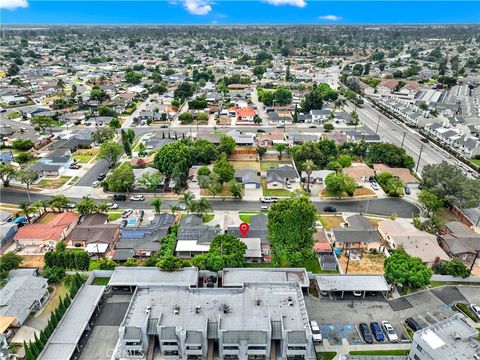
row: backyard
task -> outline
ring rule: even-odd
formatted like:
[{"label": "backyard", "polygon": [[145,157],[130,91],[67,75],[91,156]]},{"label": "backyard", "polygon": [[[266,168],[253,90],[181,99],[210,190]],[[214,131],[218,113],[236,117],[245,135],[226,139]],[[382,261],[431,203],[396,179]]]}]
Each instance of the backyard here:
[{"label": "backyard", "polygon": [[254,161],[230,161],[230,162],[234,167],[236,169],[254,169],[258,171],[260,170],[260,167],[258,162]]},{"label": "backyard", "polygon": [[56,189],[61,187],[69,181],[72,177],[68,176],[61,176],[55,179],[44,179],[40,180],[37,184],[33,185],[38,188],[45,189]]},{"label": "backyard", "polygon": [[[348,274],[384,274],[384,266],[385,256],[383,253],[377,254],[364,253],[361,257],[359,261],[350,260],[348,268]],[[338,258],[340,265],[344,271],[346,270],[347,258],[343,253]]]},{"label": "backyard", "polygon": [[282,165],[291,165],[291,161],[261,161],[261,170],[264,171],[265,171],[270,168],[274,168],[278,167]]}]

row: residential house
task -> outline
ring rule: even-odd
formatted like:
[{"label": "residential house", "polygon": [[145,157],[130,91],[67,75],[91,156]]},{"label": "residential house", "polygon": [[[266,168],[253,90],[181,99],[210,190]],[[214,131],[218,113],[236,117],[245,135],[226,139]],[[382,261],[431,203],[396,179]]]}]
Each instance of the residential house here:
[{"label": "residential house", "polygon": [[369,178],[374,176],[375,174],[374,170],[370,168],[366,165],[362,163],[354,163],[349,167],[344,169],[343,172],[347,175],[353,178],[356,183],[359,184],[364,183],[369,181]]},{"label": "residential house", "polygon": [[226,134],[234,139],[237,146],[254,146],[255,144],[255,135],[253,134],[247,133],[243,133],[237,130],[232,130],[226,133]]},{"label": "residential house", "polygon": [[294,190],[300,188],[300,180],[299,175],[297,171],[293,166],[289,165],[283,165],[276,168],[267,169],[266,174],[266,179],[267,189],[290,189]]},{"label": "residential house", "polygon": [[15,235],[14,240],[17,244],[25,246],[44,246],[53,247],[60,241],[65,240],[78,223],[79,219],[79,215],[73,212],[69,212],[53,213],[47,212],[33,224],[29,224],[21,227]]},{"label": "residential house", "polygon": [[151,167],[148,167],[144,168],[135,168],[133,169],[135,180],[134,184],[134,188],[138,190],[140,189],[144,190],[148,188],[143,184],[141,182],[142,177],[146,174],[159,174],[159,170]]},{"label": "residential house", "polygon": [[338,262],[335,256],[332,248],[326,234],[325,230],[322,228],[317,228],[317,230],[314,234],[314,241],[313,250],[319,260],[322,270],[338,270]]},{"label": "residential house", "polygon": [[40,175],[45,176],[59,176],[73,163],[73,159],[71,155],[71,150],[63,148],[59,148],[54,150],[47,155],[43,158],[39,159],[37,163],[29,167],[28,169],[37,171]]},{"label": "residential house", "polygon": [[249,106],[241,108],[236,107],[232,107],[228,109],[229,115],[231,118],[235,118],[236,120],[236,124],[239,125],[249,124],[253,124],[254,118],[256,113],[253,107]]},{"label": "residential house", "polygon": [[114,247],[120,236],[120,228],[118,224],[112,224],[108,223],[108,217],[104,214],[97,213],[88,215],[73,229],[67,238],[67,243],[69,247],[78,248],[83,248],[90,254],[94,254],[102,257],[108,251]]},{"label": "residential house", "polygon": [[410,188],[418,188],[419,184],[420,184],[420,180],[414,176],[412,174],[410,170],[406,168],[393,168],[388,166],[384,164],[373,164],[373,168],[376,176],[384,172],[387,172],[391,174],[395,177],[399,179],[402,183]]},{"label": "residential house", "polygon": [[18,230],[18,224],[11,222],[5,222],[0,224],[0,253],[1,253],[5,252],[1,249],[7,248],[7,245],[11,243],[11,242]]},{"label": "residential house", "polygon": [[4,151],[5,152],[0,152],[0,163],[6,165],[4,164],[9,164],[15,160],[12,153]]},{"label": "residential house", "polygon": [[[328,175],[336,172],[332,170],[313,170],[311,174],[310,175],[310,183],[324,183],[325,180]],[[301,175],[302,181],[306,181],[308,180],[308,176],[306,172],[302,171]]]},{"label": "residential house", "polygon": [[250,227],[247,235],[243,236],[239,229],[239,225],[232,225],[227,228],[226,233],[236,236],[248,246],[244,257],[246,263],[265,262],[271,262],[270,249],[270,244],[267,239],[268,232],[267,227],[268,217],[264,214],[259,214],[251,217],[249,225]]},{"label": "residential house", "polygon": [[191,258],[198,254],[209,252],[211,242],[216,236],[220,235],[220,228],[207,225],[204,224],[202,217],[195,215],[188,215],[183,216],[177,231],[177,243],[175,251],[178,257]]},{"label": "residential house", "polygon": [[175,215],[168,213],[162,213],[159,215],[155,215],[154,219],[147,225],[142,225],[134,227],[127,227],[121,230],[120,240],[116,243],[112,259],[115,261],[125,261],[131,258],[139,258],[150,257],[161,249],[161,240],[168,234],[170,227],[175,223]]},{"label": "residential house", "polygon": [[41,277],[34,275],[34,271],[27,269],[20,269],[9,273],[8,281],[0,290],[0,317],[6,317],[11,319],[10,326],[19,327],[23,325],[32,312],[37,310],[43,307],[49,297],[48,282],[46,278]]},{"label": "residential house", "polygon": [[445,232],[439,233],[438,238],[440,245],[445,251],[449,255],[453,258],[459,260],[469,263],[473,262],[476,257],[476,253],[480,251],[480,235],[461,222],[453,221],[445,224]]},{"label": "residential house", "polygon": [[286,144],[285,137],[285,135],[283,131],[273,131],[269,134],[267,134],[257,135],[257,142],[258,146],[263,147],[272,147],[279,143],[281,143]]},{"label": "residential house", "polygon": [[91,148],[93,143],[91,136],[92,130],[87,129],[74,134],[67,137],[56,141],[50,145],[50,148],[55,149],[69,149],[72,153],[78,149],[82,149]]},{"label": "residential house", "polygon": [[378,232],[369,221],[366,217],[359,215],[352,215],[346,219],[347,227],[343,227],[332,229],[332,237],[336,248],[361,250],[361,252],[366,251],[375,251],[379,252],[383,250],[382,241]]},{"label": "residential house", "polygon": [[256,169],[248,168],[244,168],[246,169],[236,169],[235,172],[235,177],[236,181],[244,185],[245,189],[257,189],[261,187],[261,180]]},{"label": "residential house", "polygon": [[356,131],[347,131],[346,136],[347,134],[347,140],[350,142],[355,142],[376,143],[380,143],[381,139],[379,135],[375,134],[367,134],[362,132]]},{"label": "residential house", "polygon": [[312,141],[314,142],[319,140],[320,138],[320,134],[308,133],[293,132],[289,134],[289,138],[292,144],[292,145],[301,144],[302,144],[306,142]]},{"label": "residential house", "polygon": [[445,261],[449,261],[450,257],[445,252],[438,244],[436,236],[423,231],[418,230],[411,225],[405,225],[393,220],[388,219],[378,223],[378,231],[382,237],[388,244],[390,248],[395,249],[401,247],[411,256],[420,258],[424,264],[431,266],[438,260]]}]

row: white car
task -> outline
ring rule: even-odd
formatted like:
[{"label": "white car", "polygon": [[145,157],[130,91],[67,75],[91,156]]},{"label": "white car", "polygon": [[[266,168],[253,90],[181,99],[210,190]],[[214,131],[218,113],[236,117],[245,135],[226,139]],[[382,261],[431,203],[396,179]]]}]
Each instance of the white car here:
[{"label": "white car", "polygon": [[130,197],[130,200],[133,201],[144,201],[145,199],[146,198],[142,195],[134,195]]},{"label": "white car", "polygon": [[133,209],[126,209],[121,213],[121,217],[123,218],[126,218],[133,213]]},{"label": "white car", "polygon": [[398,337],[392,325],[387,321],[382,321],[382,325],[385,331],[384,331],[386,336],[390,342],[398,342]]},{"label": "white car", "polygon": [[310,323],[310,325],[312,333],[313,341],[317,343],[321,343],[323,340],[319,327],[317,322],[313,320],[311,320]]},{"label": "white car", "polygon": [[119,208],[118,204],[112,203],[107,203],[107,204],[110,210],[111,209],[117,209]]},{"label": "white car", "polygon": [[278,199],[275,197],[261,197],[260,200],[262,203],[272,203],[277,202]]},{"label": "white car", "polygon": [[371,187],[375,190],[378,190],[379,189],[378,184],[379,183],[374,182],[370,182]]},{"label": "white car", "polygon": [[97,188],[100,183],[100,181],[95,181],[92,183],[92,187]]},{"label": "white car", "polygon": [[480,319],[480,305],[472,304],[468,307],[470,307],[471,311],[475,314],[478,319]]},{"label": "white car", "polygon": [[183,211],[187,210],[187,207],[185,203],[179,203],[176,205],[176,209],[179,210]]}]

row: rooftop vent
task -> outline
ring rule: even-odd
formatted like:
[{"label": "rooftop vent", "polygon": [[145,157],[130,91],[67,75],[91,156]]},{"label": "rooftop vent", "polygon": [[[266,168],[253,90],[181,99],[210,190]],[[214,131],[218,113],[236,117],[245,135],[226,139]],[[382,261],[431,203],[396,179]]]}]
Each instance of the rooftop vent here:
[{"label": "rooftop vent", "polygon": [[455,340],[460,340],[461,338],[461,336],[456,332],[455,331],[452,335]]},{"label": "rooftop vent", "polygon": [[196,305],[198,306],[195,306],[195,313],[198,314],[199,314],[201,310],[201,306],[200,305]]},{"label": "rooftop vent", "polygon": [[177,305],[175,305],[174,308],[173,313],[176,315],[178,315],[180,311],[180,307]]},{"label": "rooftop vent", "polygon": [[261,301],[258,297],[255,301],[256,306],[260,306],[261,305]]},{"label": "rooftop vent", "polygon": [[220,312],[221,310],[224,314],[228,314],[231,313],[231,308],[226,304],[222,304],[220,307]]},{"label": "rooftop vent", "polygon": [[145,309],[145,314],[149,314],[152,308],[151,306],[146,306]]},{"label": "rooftop vent", "polygon": [[293,306],[293,299],[290,295],[288,298],[288,302],[289,306]]}]

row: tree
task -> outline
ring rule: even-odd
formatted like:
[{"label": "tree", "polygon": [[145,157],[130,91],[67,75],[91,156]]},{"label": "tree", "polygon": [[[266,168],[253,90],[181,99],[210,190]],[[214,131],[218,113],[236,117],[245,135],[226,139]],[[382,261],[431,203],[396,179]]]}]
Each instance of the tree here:
[{"label": "tree", "polygon": [[328,122],[329,123],[326,123],[323,125],[325,132],[329,132],[334,130],[334,125],[332,123]]},{"label": "tree", "polygon": [[191,124],[193,121],[193,117],[192,113],[188,112],[183,112],[185,113],[181,113],[178,117],[178,120],[181,121],[182,124],[185,125]]},{"label": "tree", "polygon": [[258,77],[260,79],[262,78],[264,73],[266,72],[266,68],[263,66],[259,66],[261,65],[254,67],[253,71],[254,75]]},{"label": "tree", "polygon": [[243,195],[243,186],[235,180],[231,180],[228,184],[230,192],[235,199],[242,199]]},{"label": "tree", "polygon": [[98,266],[100,270],[114,270],[117,265],[117,263],[111,259],[105,258],[98,262]]},{"label": "tree", "polygon": [[235,139],[233,137],[226,135],[222,135],[220,139],[220,141],[218,149],[220,153],[224,153],[228,156],[232,155],[235,149],[236,145]]},{"label": "tree", "polygon": [[352,196],[355,190],[355,183],[354,179],[345,174],[341,173],[330,173],[325,179],[326,190],[329,195],[336,197],[340,197],[346,193],[350,196]]},{"label": "tree", "polygon": [[23,257],[14,253],[15,252],[6,252],[4,255],[0,256],[0,279],[4,279],[7,278],[9,272],[14,269],[18,268],[22,261],[23,261]]},{"label": "tree", "polygon": [[275,146],[276,149],[279,155],[279,160],[283,159],[282,158],[283,151],[285,151],[286,147],[287,146],[283,143],[277,143]]},{"label": "tree", "polygon": [[446,271],[446,275],[450,275],[456,277],[460,277],[465,278],[469,276],[470,276],[470,271],[461,260],[451,260],[446,263],[445,269]]},{"label": "tree", "polygon": [[190,97],[193,95],[194,89],[193,85],[189,82],[182,82],[177,88],[174,92],[174,96],[175,98],[179,98],[181,99]]},{"label": "tree", "polygon": [[212,207],[210,203],[207,198],[202,197],[198,200],[192,200],[192,207],[195,213],[202,217],[208,212],[212,210]]},{"label": "tree", "polygon": [[45,129],[52,126],[53,125],[53,121],[51,117],[49,116],[34,116],[31,120],[31,125],[36,127],[40,128],[42,132],[45,132]]},{"label": "tree", "polygon": [[8,187],[10,183],[11,179],[15,178],[16,173],[15,167],[11,166],[13,165],[0,163],[0,179],[5,187]]},{"label": "tree", "polygon": [[205,185],[206,189],[210,191],[214,197],[219,193],[221,192],[223,188],[220,180],[220,176],[216,173],[211,173],[207,178],[205,181]]},{"label": "tree", "polygon": [[388,172],[384,172],[376,176],[376,178],[378,182],[382,187],[385,192],[390,196],[402,196],[404,192],[404,188],[403,184],[400,179],[399,179],[395,177],[390,173]]},{"label": "tree", "polygon": [[109,203],[108,203],[104,201],[97,204],[97,209],[99,213],[103,214],[107,214],[110,207]]},{"label": "tree", "polygon": [[229,161],[228,163],[227,157],[225,153],[221,153],[219,160],[214,164],[213,168],[213,172],[218,175],[219,179],[218,179],[221,184],[222,184],[231,180],[234,178],[235,170],[233,166]]},{"label": "tree", "polygon": [[303,260],[313,256],[312,248],[313,244],[313,234],[315,231],[315,223],[317,219],[317,211],[310,199],[304,196],[300,196],[282,200],[272,205],[269,212],[268,231],[268,238],[272,246],[272,254],[277,264],[280,256],[286,256],[289,261],[295,266],[301,266]]},{"label": "tree", "polygon": [[55,208],[60,212],[61,212],[63,207],[64,209],[70,202],[70,201],[65,195],[61,194],[57,195],[55,195],[50,201],[50,206],[52,209],[56,209]]},{"label": "tree", "polygon": [[312,110],[321,110],[323,106],[323,99],[322,94],[318,91],[314,90],[307,94],[302,102],[301,101],[300,107],[302,108],[302,112],[307,113],[311,111]]},{"label": "tree", "polygon": [[135,181],[134,173],[132,167],[127,163],[125,163],[120,166],[114,169],[111,174],[107,177],[105,181],[110,191],[119,192],[127,192],[131,190]]},{"label": "tree", "polygon": [[422,263],[421,259],[417,257],[413,257],[407,254],[402,248],[398,248],[390,257],[385,260],[384,265],[385,279],[395,285],[401,284],[406,287],[415,288],[421,288],[426,286],[430,283],[430,279],[432,275],[432,270]]},{"label": "tree", "polygon": [[364,68],[362,64],[358,64],[358,63],[354,65],[352,71],[352,75],[357,76],[361,76],[363,74],[364,70]]},{"label": "tree", "polygon": [[204,139],[197,139],[192,145],[191,149],[192,155],[192,159],[194,164],[205,164],[207,165],[214,161],[218,158],[218,154],[217,150],[213,144],[209,141]]},{"label": "tree", "polygon": [[188,170],[192,164],[192,155],[190,147],[179,140],[178,142],[169,143],[161,148],[160,149],[155,156],[154,163],[155,167],[169,179],[171,178],[176,167],[181,173],[186,174]]},{"label": "tree", "polygon": [[419,195],[418,197],[419,201],[423,204],[429,214],[435,212],[443,207],[444,203],[442,198],[438,196],[434,193],[427,190],[422,190]]},{"label": "tree", "polygon": [[92,199],[88,196],[84,196],[81,201],[77,203],[77,210],[81,215],[85,216],[91,214],[96,213],[98,209],[97,203]]},{"label": "tree", "polygon": [[114,141],[107,141],[103,143],[102,144],[100,148],[99,156],[107,161],[111,167],[114,167],[117,163],[118,159],[121,154],[123,149],[122,145]]},{"label": "tree", "polygon": [[201,269],[208,269],[212,271],[219,271],[226,267],[240,267],[243,265],[244,257],[247,247],[243,242],[233,235],[227,234],[215,236],[212,242],[208,253],[195,256],[192,262],[193,265],[198,267]]},{"label": "tree", "polygon": [[371,144],[368,149],[368,158],[370,162],[375,163],[384,163],[392,167],[402,167],[410,169],[414,167],[415,163],[412,157],[406,154],[406,151],[402,148],[390,143],[378,143],[376,144]]},{"label": "tree", "polygon": [[165,179],[165,178],[160,172],[156,172],[152,173],[148,172],[143,174],[139,181],[139,183],[145,186],[145,188],[149,189],[149,190],[154,192],[154,197],[155,195],[156,197],[158,188],[160,185]]},{"label": "tree", "polygon": [[264,147],[258,146],[256,148],[257,153],[259,156],[260,160],[261,160],[263,156],[267,151],[268,150]]},{"label": "tree", "polygon": [[152,200],[150,204],[154,207],[154,211],[156,215],[159,215],[161,212],[162,199],[160,198],[156,198]]},{"label": "tree", "polygon": [[91,138],[94,143],[98,144],[102,144],[108,141],[113,139],[115,136],[115,131],[114,129],[105,127],[106,128],[99,128],[95,131],[91,133]]},{"label": "tree", "polygon": [[125,81],[131,84],[138,84],[141,82],[143,75],[140,73],[133,71],[128,71],[125,75]]},{"label": "tree", "polygon": [[99,116],[105,116],[114,117],[114,119],[117,115],[117,113],[110,107],[106,105],[100,105],[97,110]]},{"label": "tree", "polygon": [[16,139],[12,141],[12,147],[17,150],[27,151],[34,147],[34,143],[29,139]]},{"label": "tree", "polygon": [[46,267],[42,272],[42,276],[46,278],[47,278],[49,283],[57,283],[61,281],[65,276],[65,269],[57,266],[52,266],[54,267]]},{"label": "tree", "polygon": [[307,175],[307,192],[310,193],[310,178],[313,171],[315,167],[315,165],[312,160],[307,160],[303,163],[302,167],[305,172]]},{"label": "tree", "polygon": [[31,199],[29,191],[30,186],[36,181],[37,181],[39,177],[39,173],[37,171],[29,169],[25,169],[23,170],[19,170],[16,174],[15,178],[21,183],[26,185],[26,191],[30,202],[32,200]]},{"label": "tree", "polygon": [[121,124],[119,120],[116,118],[115,118],[110,121],[109,126],[110,128],[115,130],[115,131],[120,128],[121,128]]},{"label": "tree", "polygon": [[185,191],[183,194],[182,199],[185,204],[187,208],[187,213],[190,212],[194,212],[195,210],[195,202],[194,204],[195,195],[190,191]]},{"label": "tree", "polygon": [[23,164],[27,163],[35,158],[34,155],[28,152],[20,152],[16,155],[15,159],[19,164]]},{"label": "tree", "polygon": [[470,208],[477,207],[480,203],[480,180],[474,179],[469,179],[458,166],[449,164],[446,161],[439,164],[431,164],[425,166],[422,171],[423,189],[430,191],[449,204],[455,205],[461,208]]},{"label": "tree", "polygon": [[352,160],[350,156],[345,154],[343,155],[341,155],[337,160],[342,167],[343,168],[347,168],[351,166],[352,162]]}]

